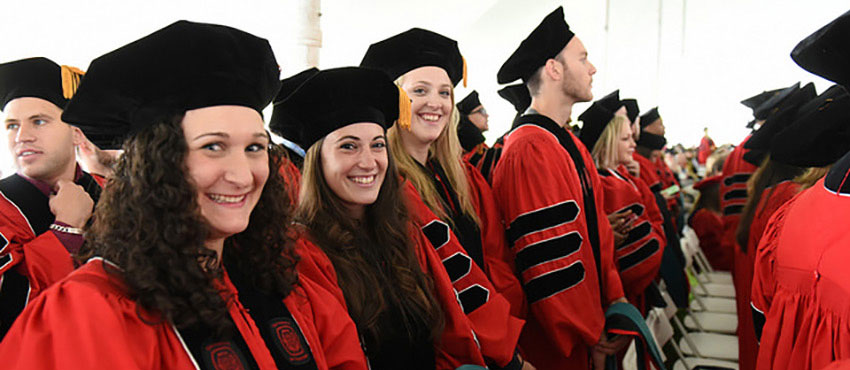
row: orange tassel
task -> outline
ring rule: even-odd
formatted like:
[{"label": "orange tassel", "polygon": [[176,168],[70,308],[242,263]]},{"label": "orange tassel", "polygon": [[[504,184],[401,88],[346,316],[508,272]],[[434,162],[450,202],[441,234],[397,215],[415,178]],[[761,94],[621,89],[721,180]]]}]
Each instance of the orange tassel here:
[{"label": "orange tassel", "polygon": [[462,72],[463,86],[466,87],[467,87],[468,78],[467,67],[467,63],[465,59],[465,58],[462,57],[463,66],[462,68]]},{"label": "orange tassel", "polygon": [[399,86],[397,86],[399,94],[399,116],[397,121],[398,125],[410,131],[411,129],[412,110],[411,105],[411,100],[403,89]]},{"label": "orange tassel", "polygon": [[76,92],[79,86],[81,79],[85,72],[75,67],[65,65],[61,65],[61,74],[63,91],[63,95],[65,99],[71,99]]}]

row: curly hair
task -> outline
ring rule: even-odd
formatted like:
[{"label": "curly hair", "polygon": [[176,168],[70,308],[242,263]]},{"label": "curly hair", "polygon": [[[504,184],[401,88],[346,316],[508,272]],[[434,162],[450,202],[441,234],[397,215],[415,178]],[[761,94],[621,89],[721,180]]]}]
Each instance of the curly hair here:
[{"label": "curly hair", "polygon": [[[125,142],[124,151],[98,203],[93,224],[87,231],[87,250],[81,257],[100,256],[118,265],[120,269],[107,268],[107,272],[118,275],[130,288],[132,297],[142,308],[136,312],[143,321],[154,323],[166,320],[180,329],[201,323],[211,327],[219,335],[226,336],[233,332],[225,302],[213,281],[222,276],[221,264],[215,262],[216,254],[203,245],[211,229],[199,211],[196,189],[189,178],[185,159],[189,150],[181,126],[183,112],[162,118],[160,123],[141,131]],[[291,203],[284,182],[278,170],[285,159],[284,154],[274,146],[269,147],[269,176],[256,207],[252,211],[247,229],[226,239],[222,258],[241,271],[251,271],[247,281],[263,293],[288,295],[297,281],[295,268],[298,258],[287,227],[290,223]],[[143,317],[141,309],[156,314],[157,318]]]},{"label": "curly hair", "polygon": [[310,238],[322,249],[332,262],[350,314],[358,329],[367,338],[380,338],[388,323],[379,321],[379,316],[387,310],[389,301],[399,308],[409,336],[426,331],[430,341],[435,342],[442,330],[444,324],[441,307],[433,294],[433,284],[430,278],[422,271],[408,235],[411,225],[403,198],[399,174],[394,164],[389,149],[387,171],[376,202],[367,206],[362,220],[355,220],[348,215],[342,202],[333,192],[325,180],[321,166],[321,147],[324,140],[320,140],[309,149],[305,158],[300,197],[295,219],[306,227]]}]

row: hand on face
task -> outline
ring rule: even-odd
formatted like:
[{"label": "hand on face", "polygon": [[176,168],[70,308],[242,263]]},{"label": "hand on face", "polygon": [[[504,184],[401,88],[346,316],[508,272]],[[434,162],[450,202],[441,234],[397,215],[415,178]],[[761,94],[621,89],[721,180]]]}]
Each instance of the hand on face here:
[{"label": "hand on face", "polygon": [[188,146],[188,152],[185,160],[189,178],[197,190],[197,200],[202,215],[210,226],[212,233],[210,239],[225,238],[243,231],[247,228],[251,213],[258,202],[269,173],[269,159],[268,154],[269,138],[264,128],[261,116],[251,108],[236,106],[214,106],[187,111],[182,122],[183,130]]}]

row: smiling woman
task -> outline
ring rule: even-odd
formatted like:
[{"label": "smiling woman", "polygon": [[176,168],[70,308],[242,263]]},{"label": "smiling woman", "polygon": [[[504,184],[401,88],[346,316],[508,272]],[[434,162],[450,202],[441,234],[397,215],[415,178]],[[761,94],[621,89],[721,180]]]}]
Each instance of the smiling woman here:
[{"label": "smiling woman", "polygon": [[[69,368],[221,369],[226,368],[265,369],[367,369],[354,324],[331,295],[295,271],[298,258],[288,232],[291,202],[279,170],[285,158],[271,145],[260,114],[280,88],[277,64],[266,40],[229,27],[180,21],[95,60],[76,97],[66,108],[62,118],[82,128],[94,142],[107,149],[123,141],[123,151],[96,211],[95,221],[87,231],[88,262],[33,301],[13,327],[0,351],[13,362],[11,368],[53,368],[58,362]],[[158,59],[151,55],[169,55]]]}]

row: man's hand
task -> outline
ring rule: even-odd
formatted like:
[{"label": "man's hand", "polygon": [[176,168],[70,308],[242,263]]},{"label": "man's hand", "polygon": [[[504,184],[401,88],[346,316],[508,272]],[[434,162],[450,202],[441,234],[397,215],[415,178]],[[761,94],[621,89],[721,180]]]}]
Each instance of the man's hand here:
[{"label": "man's hand", "polygon": [[64,180],[59,180],[56,185],[56,194],[50,196],[49,203],[50,210],[55,216],[56,221],[62,222],[75,228],[82,228],[91,216],[94,203],[88,193],[80,186],[70,181]]}]

